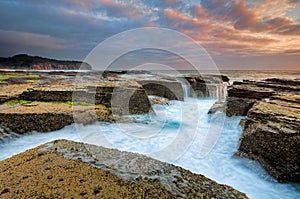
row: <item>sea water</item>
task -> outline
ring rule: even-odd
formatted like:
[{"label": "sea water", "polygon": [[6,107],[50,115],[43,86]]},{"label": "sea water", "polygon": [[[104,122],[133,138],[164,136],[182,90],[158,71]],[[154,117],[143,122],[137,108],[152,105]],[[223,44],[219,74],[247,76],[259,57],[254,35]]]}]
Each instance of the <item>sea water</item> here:
[{"label": "sea water", "polygon": [[228,118],[224,114],[219,112],[214,115],[208,115],[207,113],[214,101],[213,99],[203,98],[186,98],[185,102],[171,101],[171,106],[163,105],[153,105],[155,113],[133,116],[127,116],[136,122],[132,123],[105,123],[99,122],[88,126],[72,125],[58,131],[47,133],[35,133],[8,141],[0,145],[0,161],[13,155],[47,142],[57,139],[65,139],[90,143],[127,151],[135,152],[147,155],[182,167],[196,173],[202,174],[220,183],[229,185],[242,192],[246,193],[249,198],[285,198],[300,198],[300,189],[299,184],[286,183],[284,184],[278,183],[263,170],[257,162],[246,159],[239,158],[233,155],[237,150],[242,131],[240,124],[241,117],[232,117]]}]

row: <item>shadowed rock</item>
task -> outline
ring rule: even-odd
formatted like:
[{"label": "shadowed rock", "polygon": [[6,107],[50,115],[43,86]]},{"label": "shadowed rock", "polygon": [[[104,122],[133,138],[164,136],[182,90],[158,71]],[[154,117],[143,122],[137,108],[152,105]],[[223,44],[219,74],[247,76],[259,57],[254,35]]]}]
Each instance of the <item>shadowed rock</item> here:
[{"label": "shadowed rock", "polygon": [[178,100],[183,101],[184,99],[184,92],[181,83],[175,80],[174,81],[168,80],[138,80],[138,83],[142,85],[142,86],[146,91],[148,95],[153,95],[166,98],[170,100]]}]

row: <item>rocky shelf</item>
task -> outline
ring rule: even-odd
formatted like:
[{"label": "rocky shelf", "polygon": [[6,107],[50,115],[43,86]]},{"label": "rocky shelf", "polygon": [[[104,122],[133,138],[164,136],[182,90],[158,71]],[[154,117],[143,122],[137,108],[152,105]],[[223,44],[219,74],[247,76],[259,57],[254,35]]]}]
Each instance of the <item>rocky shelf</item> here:
[{"label": "rocky shelf", "polygon": [[[142,155],[79,143],[61,140],[45,144],[39,147],[0,162],[0,179],[8,179],[0,183],[0,196],[5,198],[24,197],[79,197],[98,198],[103,196],[136,198],[140,197],[147,198],[159,197],[164,198],[247,198],[245,194],[239,192],[228,186],[219,184],[201,175],[195,174],[181,168],[146,157]],[[40,132],[47,132],[57,130],[75,122],[83,124],[87,124],[97,121],[113,122],[117,120],[122,120],[122,115],[131,114],[143,114],[152,111],[151,104],[169,104],[171,100],[184,100],[185,95],[181,82],[175,78],[153,74],[136,72],[126,73],[104,72],[87,72],[83,73],[65,72],[8,72],[2,71],[0,77],[0,141],[35,131]],[[206,83],[201,80],[201,86],[192,88],[203,96],[208,96],[207,88],[202,87]],[[224,78],[211,77],[215,81],[222,84]],[[68,190],[64,189],[67,182],[69,186]],[[149,98],[149,94],[156,96]],[[18,186],[13,185],[18,182]]]},{"label": "rocky shelf", "polygon": [[0,118],[1,116],[0,126],[5,127],[7,132],[13,132],[22,134],[27,133],[34,131],[41,132],[48,132],[60,129],[75,122],[83,124],[88,124],[92,123],[96,121],[107,121],[112,122],[113,118],[109,109],[102,105],[97,105],[93,106],[89,105],[76,105],[72,106],[71,104],[54,102],[39,102],[37,101],[25,103],[21,101],[15,101],[12,103],[0,105]]},{"label": "rocky shelf", "polygon": [[118,198],[236,198],[247,198],[247,196],[229,186],[219,184],[201,175],[192,173],[188,170],[141,155],[92,145],[63,140],[57,140],[40,146],[0,162],[0,179],[6,179],[0,183],[0,196],[4,198],[32,197],[43,198],[101,198],[105,197]]},{"label": "rocky shelf", "polygon": [[[246,157],[259,161],[268,173],[280,182],[300,182],[300,80],[294,80],[267,79],[268,80],[257,82],[252,81],[234,82],[228,91],[228,95],[226,105],[223,105],[225,111],[228,116],[237,115],[247,116],[243,122],[243,134],[241,138],[237,156]],[[216,104],[211,110],[211,112],[218,110]]]},{"label": "rocky shelf", "polygon": [[[114,72],[106,71],[77,73],[73,72],[48,72],[20,71],[16,72],[2,71],[0,74],[0,115],[1,117],[0,126],[4,127],[0,130],[3,140],[8,131],[4,131],[3,129],[10,129],[11,133],[27,133],[33,131],[46,132],[60,129],[75,122],[86,124],[96,121],[107,121],[112,122],[121,119],[121,115],[140,114],[149,113],[152,109],[148,96],[152,95],[165,98],[169,100],[184,100],[184,94],[182,83],[175,78],[164,75],[160,75],[142,71]],[[211,76],[211,77],[202,78],[198,77],[196,83],[202,86],[193,86],[193,92],[198,92],[207,93],[201,96],[208,96],[205,80],[210,83],[218,83],[223,82],[224,77]],[[184,77],[191,82],[194,77]]]}]

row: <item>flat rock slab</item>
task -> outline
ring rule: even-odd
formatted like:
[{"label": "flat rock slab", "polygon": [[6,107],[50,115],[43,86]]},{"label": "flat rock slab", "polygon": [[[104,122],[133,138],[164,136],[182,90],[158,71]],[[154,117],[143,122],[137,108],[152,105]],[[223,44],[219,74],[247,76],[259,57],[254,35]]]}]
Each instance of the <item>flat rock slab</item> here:
[{"label": "flat rock slab", "polygon": [[5,85],[0,87],[0,104],[2,104],[12,99],[17,99],[19,95],[28,90],[29,89],[33,88],[34,86],[33,84],[29,84],[15,85],[11,84],[13,85]]},{"label": "flat rock slab", "polygon": [[34,102],[26,104],[4,104],[0,106],[0,116],[1,118],[0,125],[10,129],[12,131],[18,133],[26,133],[34,131],[43,132],[47,132],[61,129],[62,128],[75,122],[84,124],[88,124],[97,121],[113,121],[113,118],[111,114],[111,111],[104,106],[100,105],[92,106],[85,106],[77,105],[73,106],[69,104],[62,103],[40,102]]},{"label": "flat rock slab", "polygon": [[291,93],[294,94],[300,93],[300,81],[296,80],[292,80],[270,79],[265,80],[257,82],[244,80],[243,82],[234,82],[232,86],[228,90],[227,104],[226,111],[227,116],[238,115],[242,116],[246,116],[248,112],[255,102],[260,101],[267,98],[271,98],[278,95],[287,94]]},{"label": "flat rock slab", "polygon": [[259,99],[267,98],[273,95],[275,92],[273,89],[264,87],[260,87],[254,84],[243,84],[239,85],[233,85],[228,91],[228,96],[230,97],[234,97],[247,98],[261,100]]},{"label": "flat rock slab", "polygon": [[[51,197],[81,197],[82,195],[88,198],[103,198],[107,197],[122,198],[126,197],[133,198],[247,198],[246,195],[228,186],[219,184],[199,174],[194,174],[187,170],[170,164],[161,162],[145,156],[134,153],[124,152],[114,149],[108,149],[103,147],[63,140],[48,143],[8,159],[0,162],[0,179],[7,179],[0,182],[0,196],[13,198],[20,197]],[[88,151],[93,150],[94,156]],[[18,186],[12,185],[18,182]],[[68,189],[64,189],[67,185]]]},{"label": "flat rock slab", "polygon": [[130,114],[143,114],[148,113],[152,110],[151,105],[146,92],[144,88],[136,82],[132,81],[110,82],[102,82],[104,81],[93,84],[89,83],[85,83],[71,84],[67,82],[63,83],[47,85],[41,85],[26,91],[19,95],[19,99],[24,100],[38,101],[49,102],[81,102],[90,103],[98,105],[103,105],[109,108],[114,108],[116,113],[123,115]]}]

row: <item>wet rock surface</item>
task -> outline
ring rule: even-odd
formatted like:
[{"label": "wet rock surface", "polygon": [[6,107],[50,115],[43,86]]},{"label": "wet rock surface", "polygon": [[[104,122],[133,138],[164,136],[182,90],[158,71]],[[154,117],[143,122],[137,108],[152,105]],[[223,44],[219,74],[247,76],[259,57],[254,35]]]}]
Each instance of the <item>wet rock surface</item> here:
[{"label": "wet rock surface", "polygon": [[146,91],[148,95],[153,95],[162,97],[166,98],[170,100],[178,100],[183,101],[184,99],[184,92],[181,83],[175,80],[171,81],[172,80],[139,80],[138,83],[141,84]]},{"label": "wet rock surface", "polygon": [[287,93],[300,93],[300,80],[288,80],[272,79],[268,79],[264,81],[257,81],[259,82],[245,80],[242,82],[234,82],[232,86],[229,87],[228,92],[226,112],[227,116],[238,115],[245,116],[250,109],[254,104],[256,102],[268,98]]},{"label": "wet rock surface", "polygon": [[243,134],[241,138],[237,155],[257,160],[269,174],[280,182],[300,182],[300,104],[300,80],[295,80],[268,79],[260,82],[251,81],[235,82],[228,91],[228,95],[226,109],[227,116],[238,115],[246,116],[243,127]]},{"label": "wet rock surface", "polygon": [[255,99],[244,98],[236,97],[228,97],[227,99],[226,106],[225,111],[226,109],[226,115],[229,116],[237,115],[238,116],[243,116],[247,115],[248,112],[252,107],[256,101]]},{"label": "wet rock surface", "polygon": [[81,197],[81,195],[87,198],[111,197],[120,198],[128,197],[131,198],[247,198],[246,195],[228,186],[219,184],[201,175],[192,173],[182,168],[158,161],[142,155],[86,144],[63,140],[59,140],[45,144],[21,154],[0,162],[0,177],[1,175],[0,192],[1,198],[37,197]]},{"label": "wet rock surface", "polygon": [[286,95],[284,96],[278,96],[266,101],[261,101],[255,104],[249,111],[245,120],[240,146],[237,154],[243,157],[247,157],[259,161],[266,171],[280,182],[300,182],[300,102],[299,104],[300,96],[298,95]]},{"label": "wet rock surface", "polygon": [[211,75],[205,74],[207,75],[191,76],[186,76],[184,77],[188,83],[190,87],[188,95],[190,96],[197,97],[212,97],[218,100],[219,101],[224,101],[226,97],[226,92],[229,79],[227,76],[221,75]]},{"label": "wet rock surface", "polygon": [[4,85],[1,87],[0,88],[0,104],[2,104],[10,100],[17,99],[18,99],[18,96],[29,89],[34,87],[34,85],[28,84],[26,85]]},{"label": "wet rock surface", "polygon": [[210,109],[209,108],[208,114],[213,114],[217,112],[224,112],[226,107],[226,102],[220,101],[218,101],[214,103]]},{"label": "wet rock surface", "polygon": [[[3,84],[0,87],[0,114],[1,118],[0,125],[1,127],[10,129],[11,132],[22,133],[28,133],[34,131],[43,132],[47,132],[60,129],[75,122],[79,123],[88,124],[97,121],[105,121],[112,122],[121,115],[136,114],[143,114],[152,111],[151,105],[146,92],[141,85],[134,81],[126,81],[126,79],[119,78],[119,80],[103,78],[100,72],[78,74],[73,72],[12,72],[0,71],[0,79]],[[0,139],[7,137],[2,132]],[[11,81],[12,78],[19,81]]]},{"label": "wet rock surface", "polygon": [[[107,169],[100,169],[83,162],[82,160],[72,160],[68,158],[64,158],[60,153],[43,151],[44,145],[0,162],[0,197],[3,198],[87,198],[176,198],[168,190],[156,181],[149,179],[145,179],[126,181],[115,175]],[[77,154],[82,154],[81,149],[68,144],[74,148],[67,148],[64,150],[77,150]],[[57,148],[57,150],[62,150],[62,148]]]},{"label": "wet rock surface", "polygon": [[4,126],[1,126],[0,129],[0,142],[3,142],[7,140],[19,137],[19,134],[16,133],[11,131],[12,130]]},{"label": "wet rock surface", "polygon": [[94,106],[81,106],[79,105],[73,106],[69,104],[60,103],[42,102],[32,102],[24,104],[18,104],[17,102],[14,104],[5,104],[0,106],[0,116],[1,118],[0,125],[9,129],[13,132],[24,134],[34,131],[41,132],[47,132],[61,129],[62,128],[75,122],[84,124],[88,124],[97,121],[113,121],[110,110],[109,110],[104,106],[100,105]]}]

